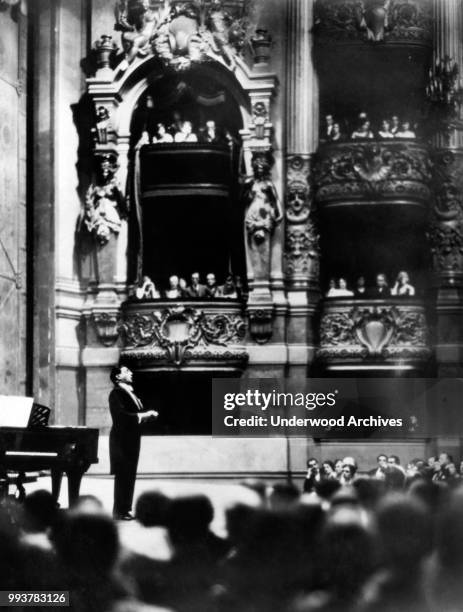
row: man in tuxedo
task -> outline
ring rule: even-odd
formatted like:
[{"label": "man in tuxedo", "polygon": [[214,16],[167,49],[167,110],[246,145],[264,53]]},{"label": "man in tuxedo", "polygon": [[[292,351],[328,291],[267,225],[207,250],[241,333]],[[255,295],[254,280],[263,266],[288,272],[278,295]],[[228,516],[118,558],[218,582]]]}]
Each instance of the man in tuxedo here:
[{"label": "man in tuxedo", "polygon": [[372,297],[377,299],[381,299],[386,298],[391,296],[391,292],[388,284],[386,274],[381,273],[376,276],[376,285],[372,292]]},{"label": "man in tuxedo", "polygon": [[109,396],[109,406],[113,423],[110,433],[109,443],[111,474],[115,475],[114,486],[114,496],[113,517],[118,520],[133,520],[131,513],[140,447],[141,424],[154,419],[159,415],[155,410],[145,411],[141,401],[134,392],[132,384],[133,374],[129,368],[123,366],[113,368],[110,375],[111,382],[115,385]]}]

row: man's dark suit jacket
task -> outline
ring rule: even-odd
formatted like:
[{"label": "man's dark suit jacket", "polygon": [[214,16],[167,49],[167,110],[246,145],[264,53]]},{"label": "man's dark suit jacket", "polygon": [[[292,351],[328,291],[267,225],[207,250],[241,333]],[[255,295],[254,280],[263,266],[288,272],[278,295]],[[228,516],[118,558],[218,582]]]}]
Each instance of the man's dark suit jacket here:
[{"label": "man's dark suit jacket", "polygon": [[376,287],[371,290],[370,295],[369,297],[377,299],[380,299],[387,298],[391,296],[391,291],[389,287],[385,287],[381,292],[378,287]]},{"label": "man's dark suit jacket", "polygon": [[136,472],[140,449],[140,428],[138,416],[140,409],[136,402],[126,390],[121,387],[116,386],[110,393],[109,398],[109,403],[110,411],[113,423],[110,433],[109,445],[111,474],[133,468]]}]

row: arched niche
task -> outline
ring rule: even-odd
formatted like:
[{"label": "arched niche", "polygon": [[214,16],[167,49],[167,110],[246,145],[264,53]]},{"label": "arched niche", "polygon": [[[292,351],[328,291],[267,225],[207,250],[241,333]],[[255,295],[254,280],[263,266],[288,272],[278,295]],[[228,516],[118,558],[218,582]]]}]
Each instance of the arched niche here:
[{"label": "arched niche", "polygon": [[[100,122],[101,130],[96,124],[97,141],[95,145],[95,156],[110,152],[117,157],[119,183],[124,191],[130,185],[131,159],[133,144],[131,140],[131,128],[134,114],[140,101],[149,89],[171,69],[165,67],[156,56],[136,59],[124,72],[110,70],[107,66],[99,69],[94,77],[88,79],[88,92],[93,102],[97,118],[103,108],[106,115],[105,120]],[[240,137],[242,152],[242,162],[247,177],[252,177],[252,154],[270,151],[272,146],[271,101],[276,92],[277,81],[275,75],[266,71],[265,65],[250,67],[238,56],[234,70],[227,69],[222,63],[213,60],[196,65],[193,70],[199,70],[203,76],[220,85],[232,98],[241,117]],[[119,240],[117,261],[119,270],[115,277],[121,278],[128,273],[123,268],[124,255],[127,251],[127,240]],[[247,274],[252,280],[252,270],[248,269]]]}]

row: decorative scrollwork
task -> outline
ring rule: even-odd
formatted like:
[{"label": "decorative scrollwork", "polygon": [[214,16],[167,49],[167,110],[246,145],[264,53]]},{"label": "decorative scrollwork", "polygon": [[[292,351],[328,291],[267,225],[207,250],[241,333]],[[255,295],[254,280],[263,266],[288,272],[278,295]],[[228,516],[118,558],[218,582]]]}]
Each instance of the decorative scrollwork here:
[{"label": "decorative scrollwork", "polygon": [[287,165],[286,205],[285,211],[286,221],[285,253],[286,273],[290,278],[305,276],[313,284],[317,284],[319,273],[319,237],[314,214],[311,208],[311,192],[309,180],[310,170],[310,158],[297,155],[288,156]]},{"label": "decorative scrollwork", "polygon": [[393,303],[384,303],[380,304],[364,302],[358,304],[353,300],[342,300],[340,304],[325,304],[325,311],[322,317],[320,329],[320,346],[317,356],[326,361],[342,361],[346,359],[386,361],[390,358],[427,359],[430,354],[426,321],[423,306],[416,304],[405,305],[398,300]]},{"label": "decorative scrollwork", "polygon": [[434,204],[428,232],[428,238],[434,261],[434,267],[437,272],[446,276],[450,275],[455,283],[457,276],[461,280],[463,273],[463,180],[462,172],[463,164],[463,155],[459,152],[447,150],[437,151],[434,160],[434,177],[435,193]]},{"label": "decorative scrollwork", "polygon": [[[174,306],[160,310],[155,310],[144,313],[136,312],[129,312],[125,313],[120,327],[123,334],[126,355],[142,354],[161,355],[163,359],[179,366],[194,355],[203,354],[205,350],[214,350],[213,347],[224,347],[230,350],[231,345],[243,345],[246,328],[243,317],[237,314],[227,313],[212,313],[193,308],[181,306]],[[149,349],[147,354],[144,348]],[[221,348],[220,355],[224,354]]]},{"label": "decorative scrollwork", "polygon": [[379,199],[396,197],[422,201],[429,199],[431,195],[430,185],[432,178],[432,165],[427,148],[415,143],[395,143],[373,142],[368,144],[360,143],[330,144],[320,148],[314,163],[314,183],[316,187],[316,198],[319,203],[329,203],[340,199],[371,198]]},{"label": "decorative scrollwork", "polygon": [[317,36],[331,42],[340,41],[359,41],[382,42],[404,41],[430,43],[433,31],[432,6],[430,0],[317,0],[315,7],[314,31]]},{"label": "decorative scrollwork", "polygon": [[116,29],[122,31],[122,44],[125,56],[118,69],[125,70],[137,57],[156,56],[165,64],[175,69],[184,69],[195,63],[213,60],[219,61],[232,71],[235,67],[237,55],[242,52],[248,33],[248,17],[250,2],[246,0],[239,4],[232,6],[222,0],[192,0],[188,2],[174,2],[170,0],[118,0],[116,7]]}]

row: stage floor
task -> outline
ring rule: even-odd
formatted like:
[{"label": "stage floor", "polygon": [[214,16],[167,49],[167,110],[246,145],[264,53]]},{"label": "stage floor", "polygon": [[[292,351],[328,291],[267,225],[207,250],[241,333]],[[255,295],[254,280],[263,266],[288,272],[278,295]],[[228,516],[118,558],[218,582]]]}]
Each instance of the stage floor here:
[{"label": "stage floor", "polygon": [[[223,535],[225,531],[225,510],[240,502],[252,505],[257,505],[258,501],[256,494],[250,490],[230,481],[225,483],[195,480],[187,481],[172,481],[141,476],[137,479],[134,500],[134,505],[139,495],[146,491],[156,489],[161,491],[167,496],[172,498],[185,495],[202,493],[208,496],[214,506],[214,520],[211,528],[219,535]],[[99,499],[108,513],[112,512],[113,494],[113,476],[85,475],[82,480],[80,495],[93,495]],[[38,489],[51,490],[51,480],[49,476],[39,478],[37,482],[25,484],[26,494]],[[67,485],[66,477],[64,477],[61,493],[59,500],[61,507],[66,508],[68,504]],[[124,531],[130,530],[131,523],[121,522]],[[10,493],[13,493],[14,487],[10,487]]]}]

